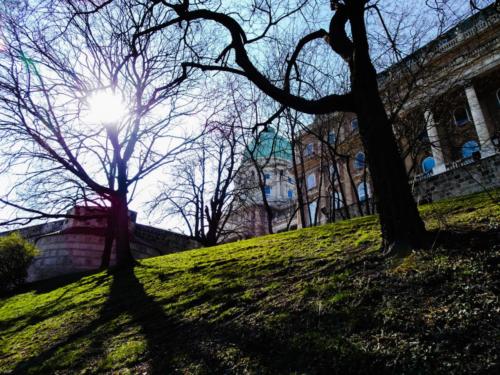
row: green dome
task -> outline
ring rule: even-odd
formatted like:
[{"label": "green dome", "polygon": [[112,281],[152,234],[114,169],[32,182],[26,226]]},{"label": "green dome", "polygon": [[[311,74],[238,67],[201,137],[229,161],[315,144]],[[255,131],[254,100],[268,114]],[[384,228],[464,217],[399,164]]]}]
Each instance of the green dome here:
[{"label": "green dome", "polygon": [[281,159],[287,161],[292,161],[291,149],[291,145],[289,141],[283,137],[277,134],[276,130],[272,127],[268,127],[267,130],[260,133],[256,141],[252,141],[247,148],[245,155],[245,159],[246,159],[253,155],[255,159],[272,159],[270,158]]}]

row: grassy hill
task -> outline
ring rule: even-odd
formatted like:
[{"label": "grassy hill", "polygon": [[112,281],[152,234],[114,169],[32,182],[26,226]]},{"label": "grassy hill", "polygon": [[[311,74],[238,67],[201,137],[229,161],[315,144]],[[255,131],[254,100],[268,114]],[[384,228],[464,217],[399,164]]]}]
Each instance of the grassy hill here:
[{"label": "grassy hill", "polygon": [[40,374],[91,373],[273,374],[418,373],[500,373],[500,269],[500,211],[500,191],[422,206],[422,213],[436,240],[432,250],[417,251],[401,259],[384,259],[379,252],[379,229],[376,217],[368,217],[145,260],[132,271],[111,274],[106,272],[33,284],[21,293],[0,300],[0,373]]}]

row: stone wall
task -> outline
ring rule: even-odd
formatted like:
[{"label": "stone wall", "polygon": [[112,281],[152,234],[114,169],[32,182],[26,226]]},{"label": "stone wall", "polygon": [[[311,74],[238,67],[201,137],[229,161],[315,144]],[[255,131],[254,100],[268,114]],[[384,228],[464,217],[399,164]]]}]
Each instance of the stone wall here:
[{"label": "stone wall", "polygon": [[[73,215],[80,215],[83,219],[71,219],[61,220],[19,229],[20,234],[25,238],[34,243],[40,249],[40,254],[35,257],[28,271],[28,278],[29,282],[72,273],[95,270],[99,269],[105,244],[106,221],[104,215],[100,218],[85,218],[90,212],[88,208],[82,207],[76,207],[69,212]],[[135,223],[135,213],[131,212],[129,226],[131,241],[131,253],[136,260],[200,247],[199,243],[184,235],[161,229]],[[111,255],[110,264],[116,264],[116,252],[113,248]],[[0,233],[0,236],[7,235],[13,231]],[[97,211],[93,209],[92,214],[95,215]]]},{"label": "stone wall", "polygon": [[[500,188],[500,154],[496,154],[480,160],[470,159],[452,164],[447,166],[448,170],[442,173],[435,175],[422,176],[417,180],[413,181],[412,186],[412,190],[415,198],[418,204],[423,204],[448,198],[466,195],[485,191]],[[361,215],[357,204],[349,205],[347,208],[351,218],[376,213],[373,199],[369,199],[369,211],[367,214],[366,202],[362,203],[363,214]],[[345,220],[346,216],[344,207],[336,211],[335,221]],[[321,224],[326,223],[326,216],[322,215],[322,219]]]},{"label": "stone wall", "polygon": [[61,230],[64,224],[64,220],[59,220],[57,221],[53,221],[42,224],[35,225],[28,227],[2,232],[1,231],[0,236],[7,235],[14,232],[19,232],[22,237],[28,240],[34,240],[44,235],[56,232]]},{"label": "stone wall", "polygon": [[[34,260],[28,271],[28,282],[72,273],[95,270],[100,267],[104,246],[104,233],[98,233],[94,231],[86,233],[80,233],[59,231],[55,233],[44,235],[33,240],[41,252]],[[200,247],[199,243],[184,235],[135,223],[133,235],[131,239],[131,252],[135,259],[142,259]],[[115,264],[117,254],[113,248],[110,260],[111,265]]]},{"label": "stone wall", "polygon": [[135,224],[134,238],[132,242],[132,251],[136,258],[141,258],[160,255],[177,252],[200,247],[200,244],[196,241],[185,235],[169,231],[162,229],[144,225]]},{"label": "stone wall", "polygon": [[443,173],[425,178],[415,183],[413,187],[414,195],[418,203],[430,202],[452,197],[466,195],[493,189],[500,187],[500,153],[477,161],[471,160],[468,162],[447,167],[450,169]]},{"label": "stone wall", "polygon": [[[38,238],[35,242],[36,246],[40,249],[40,253],[33,261],[28,271],[28,282],[73,273],[99,269],[104,246],[104,236],[92,234],[56,233]],[[111,264],[114,264],[116,257],[114,249],[111,255]]]}]

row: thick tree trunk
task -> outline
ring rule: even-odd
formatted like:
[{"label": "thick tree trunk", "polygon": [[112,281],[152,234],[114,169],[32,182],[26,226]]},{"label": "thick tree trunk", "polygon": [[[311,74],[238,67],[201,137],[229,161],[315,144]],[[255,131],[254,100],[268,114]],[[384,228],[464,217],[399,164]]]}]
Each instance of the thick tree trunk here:
[{"label": "thick tree trunk", "polygon": [[420,216],[408,182],[408,178],[393,132],[378,91],[375,70],[371,65],[363,67],[361,74],[355,74],[353,78],[353,89],[357,103],[357,111],[360,133],[365,150],[373,185],[376,205],[378,209],[385,249],[396,252],[400,249],[406,249],[410,247],[423,247],[425,239],[425,226]]},{"label": "thick tree trunk", "polygon": [[217,245],[218,239],[217,232],[218,226],[219,228],[220,219],[218,213],[212,213],[212,218],[208,220],[208,229],[206,234],[204,237],[203,241],[199,241],[206,247],[209,247]]},{"label": "thick tree trunk", "polygon": [[[379,214],[385,251],[395,254],[401,254],[406,252],[411,248],[419,248],[425,245],[426,235],[425,226],[420,216],[408,182],[408,178],[405,167],[398,149],[392,128],[380,96],[376,71],[371,61],[364,17],[364,2],[350,2],[349,16],[353,39],[352,59],[350,64],[351,72],[351,83],[359,126],[360,133],[365,150],[374,189],[375,201]],[[336,14],[345,12],[346,8],[340,8]]]}]

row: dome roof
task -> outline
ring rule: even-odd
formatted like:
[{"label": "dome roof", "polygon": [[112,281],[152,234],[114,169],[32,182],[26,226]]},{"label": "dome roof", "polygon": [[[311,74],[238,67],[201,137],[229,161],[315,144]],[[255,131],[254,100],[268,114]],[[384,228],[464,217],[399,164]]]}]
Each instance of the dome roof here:
[{"label": "dome roof", "polygon": [[285,138],[279,135],[273,127],[269,126],[266,130],[259,133],[258,138],[249,144],[245,153],[245,158],[249,158],[251,154],[256,159],[272,159],[270,158],[281,159],[287,161],[292,161],[291,148],[290,142]]}]

